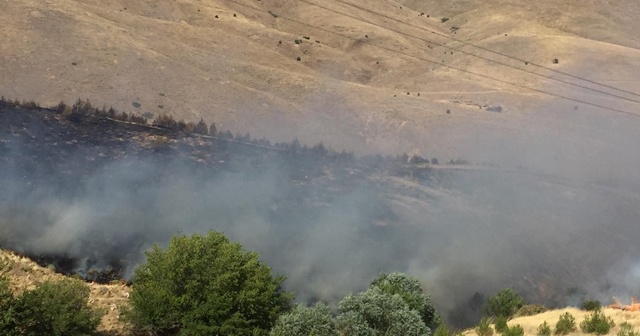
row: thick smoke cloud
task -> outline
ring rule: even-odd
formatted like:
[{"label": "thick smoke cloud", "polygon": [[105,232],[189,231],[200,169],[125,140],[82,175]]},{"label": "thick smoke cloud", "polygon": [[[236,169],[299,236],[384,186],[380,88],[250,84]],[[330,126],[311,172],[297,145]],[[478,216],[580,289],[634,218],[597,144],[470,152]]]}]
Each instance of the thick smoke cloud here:
[{"label": "thick smoke cloud", "polygon": [[[0,204],[0,234],[2,246],[33,255],[61,255],[76,259],[78,273],[124,263],[125,276],[130,276],[134,266],[143,260],[143,253],[152,243],[166,244],[173,234],[220,231],[258,253],[277,271],[287,277],[286,285],[302,301],[320,299],[335,303],[349,291],[362,290],[379,271],[403,271],[420,278],[448,319],[459,326],[469,324],[479,316],[482,299],[509,285],[516,288],[532,301],[558,305],[576,303],[570,288],[580,288],[605,302],[613,295],[621,297],[639,293],[638,243],[639,193],[603,179],[551,175],[548,171],[470,167],[434,170],[429,182],[375,175],[360,178],[354,186],[334,191],[329,174],[316,178],[290,178],[296,162],[286,160],[267,162],[258,168],[249,165],[227,170],[198,169],[180,157],[159,160],[143,156],[123,156],[111,159],[77,180],[66,175],[65,169],[37,173],[23,171],[10,162],[25,160],[27,150],[19,143],[4,143],[4,158]],[[65,160],[82,162],[93,149],[68,153]],[[32,181],[32,175],[47,176],[45,181]],[[35,138],[47,133],[32,131]]]}]

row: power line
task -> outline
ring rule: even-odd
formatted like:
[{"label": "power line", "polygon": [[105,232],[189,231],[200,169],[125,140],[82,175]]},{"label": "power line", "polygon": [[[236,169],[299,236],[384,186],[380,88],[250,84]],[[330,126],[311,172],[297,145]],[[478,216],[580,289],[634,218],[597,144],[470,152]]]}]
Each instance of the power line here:
[{"label": "power line", "polygon": [[[595,107],[614,112],[633,116],[640,117],[640,114],[601,105],[542,90],[533,88],[520,84],[510,82],[482,74],[438,62],[427,58],[412,55],[390,48],[368,42],[364,42],[360,39],[356,38],[313,25],[291,18],[277,14],[277,17],[304,26],[354,41],[361,42],[384,50],[402,55],[422,61],[438,65],[447,68],[497,82],[549,96],[574,102],[589,106]],[[272,11],[267,11],[232,0],[226,0],[226,1],[254,11],[266,14],[275,15]]]},{"label": "power line", "polygon": [[[613,90],[639,97],[640,97],[640,94],[615,87],[582,77],[548,67],[510,55],[481,46],[464,40],[458,39],[449,35],[439,32],[435,30],[422,27],[394,18],[385,14],[374,11],[361,6],[357,5],[341,0],[332,0],[367,12],[402,24],[434,34],[487,52],[511,59],[539,68],[556,73],[582,81],[597,85]],[[301,1],[331,11],[338,12],[316,4],[302,0]],[[443,47],[464,52],[464,51],[443,45]],[[358,18],[353,18],[357,20],[362,20]],[[527,71],[523,69],[517,68],[523,71]],[[348,15],[343,13],[339,13],[343,15]],[[385,29],[389,28],[383,27]]]},{"label": "power line", "polygon": [[[298,1],[311,5],[362,22],[412,38],[428,43],[436,45],[447,49],[452,50],[493,63],[497,64],[533,75],[576,87],[616,98],[640,104],[640,100],[629,98],[622,96],[575,83],[514,66],[510,64],[472,53],[458,48],[452,47],[395,29],[383,26],[371,21],[359,18],[355,16],[332,9],[323,5],[318,4],[311,1],[303,0]],[[368,9],[339,0],[333,0],[370,13],[378,15],[405,25],[426,31],[432,32],[433,31],[416,26]],[[590,83],[592,81],[585,79],[575,76],[571,76]],[[488,51],[498,54],[500,53],[484,48]],[[442,36],[449,38],[446,34],[438,33]],[[640,95],[629,92],[628,93],[640,97]],[[609,87],[595,82],[594,83],[607,87]],[[616,90],[626,92],[626,91],[612,88]],[[523,60],[522,62],[528,62]]]}]

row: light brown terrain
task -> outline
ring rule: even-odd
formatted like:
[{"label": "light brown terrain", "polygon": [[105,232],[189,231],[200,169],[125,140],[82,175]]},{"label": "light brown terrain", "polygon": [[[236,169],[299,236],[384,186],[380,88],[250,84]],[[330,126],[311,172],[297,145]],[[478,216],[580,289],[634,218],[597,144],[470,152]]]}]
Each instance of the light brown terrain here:
[{"label": "light brown terrain", "polygon": [[[532,91],[527,87],[640,115],[640,96],[606,88],[555,72],[560,71],[635,93],[640,93],[637,75],[640,71],[639,3],[631,0],[601,1],[461,1],[369,0],[353,2],[342,0],[182,0],[178,1],[96,0],[0,0],[0,94],[51,104],[88,97],[98,107],[104,104],[150,116],[165,112],[190,120],[214,121],[222,128],[280,141],[298,137],[307,144],[322,141],[337,149],[394,153],[405,151],[448,157],[460,155],[476,160],[497,158],[477,152],[506,138],[524,142],[560,133],[575,141],[607,151],[618,144],[595,142],[590,135],[600,130],[599,117],[626,122],[637,118]],[[604,95],[557,80],[608,92],[623,98]],[[501,106],[501,113],[487,111],[487,107]],[[488,50],[518,58],[503,57]],[[466,41],[486,49],[475,48]]]}]

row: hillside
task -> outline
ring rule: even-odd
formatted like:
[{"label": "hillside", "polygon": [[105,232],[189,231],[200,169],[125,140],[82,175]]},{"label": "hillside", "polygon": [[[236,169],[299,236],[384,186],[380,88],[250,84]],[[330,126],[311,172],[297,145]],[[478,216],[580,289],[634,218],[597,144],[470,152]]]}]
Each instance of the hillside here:
[{"label": "hillside", "polygon": [[142,253],[154,243],[165,244],[173,234],[216,230],[260,253],[275,271],[288,277],[285,284],[303,303],[318,297],[332,303],[349,291],[356,291],[380,271],[403,271],[417,276],[432,294],[439,309],[451,325],[466,326],[476,322],[482,312],[472,303],[508,286],[518,289],[528,300],[558,307],[577,303],[572,293],[578,288],[604,301],[637,293],[637,224],[639,195],[633,186],[546,175],[530,170],[483,165],[434,164],[407,157],[356,157],[317,146],[307,147],[298,143],[276,144],[221,132],[214,137],[185,133],[161,127],[135,124],[91,115],[57,113],[49,109],[16,107],[5,104],[0,105],[0,188],[0,246],[28,255],[60,272],[79,275],[102,282],[131,276],[133,268],[144,258]]},{"label": "hillside", "polygon": [[309,143],[323,142],[334,148],[370,152],[396,153],[406,151],[439,156],[458,154],[474,160],[504,160],[503,151],[516,152],[511,144],[531,143],[546,148],[539,140],[562,133],[564,138],[606,154],[620,144],[595,140],[590,135],[601,131],[602,119],[626,124],[635,119],[616,112],[550,96],[533,89],[623,111],[637,112],[640,99],[636,75],[640,69],[638,31],[639,4],[630,0],[611,3],[566,1],[561,6],[552,1],[457,1],[449,4],[438,1],[342,1],[227,0],[162,2],[74,0],[5,1],[0,4],[0,20],[4,23],[0,40],[0,92],[7,96],[55,105],[61,98],[68,102],[88,98],[97,106],[107,105],[152,116],[165,111],[188,120],[216,121],[220,127],[281,141],[299,137]]}]

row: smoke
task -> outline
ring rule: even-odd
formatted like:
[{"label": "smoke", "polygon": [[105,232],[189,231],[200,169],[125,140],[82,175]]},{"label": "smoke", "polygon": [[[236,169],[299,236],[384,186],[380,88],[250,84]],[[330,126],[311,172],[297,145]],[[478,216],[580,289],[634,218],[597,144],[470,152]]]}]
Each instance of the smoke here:
[{"label": "smoke", "polygon": [[[49,126],[33,121],[24,127],[36,145],[25,140],[16,141],[10,128],[3,128],[0,210],[0,243],[5,247],[32,255],[55,255],[73,259],[75,271],[84,274],[120,266],[125,277],[130,277],[135,266],[144,260],[144,252],[154,243],[165,245],[173,235],[219,231],[257,253],[277,272],[286,276],[285,288],[294,291],[299,301],[323,300],[335,303],[348,292],[362,290],[381,271],[403,271],[420,279],[448,320],[458,326],[466,326],[479,317],[484,298],[507,286],[515,287],[531,301],[557,305],[572,303],[571,288],[580,288],[599,299],[637,294],[640,272],[638,256],[638,193],[585,173],[574,178],[549,174],[532,163],[525,169],[469,166],[462,169],[434,169],[423,182],[364,169],[358,165],[323,167],[325,163],[303,164],[298,157],[258,154],[237,148],[217,160],[227,163],[227,168],[197,165],[179,150],[161,154],[142,151],[131,142],[114,154],[102,145],[86,143],[64,149],[37,139],[48,136]],[[545,152],[543,146],[529,142],[528,150]]]}]

